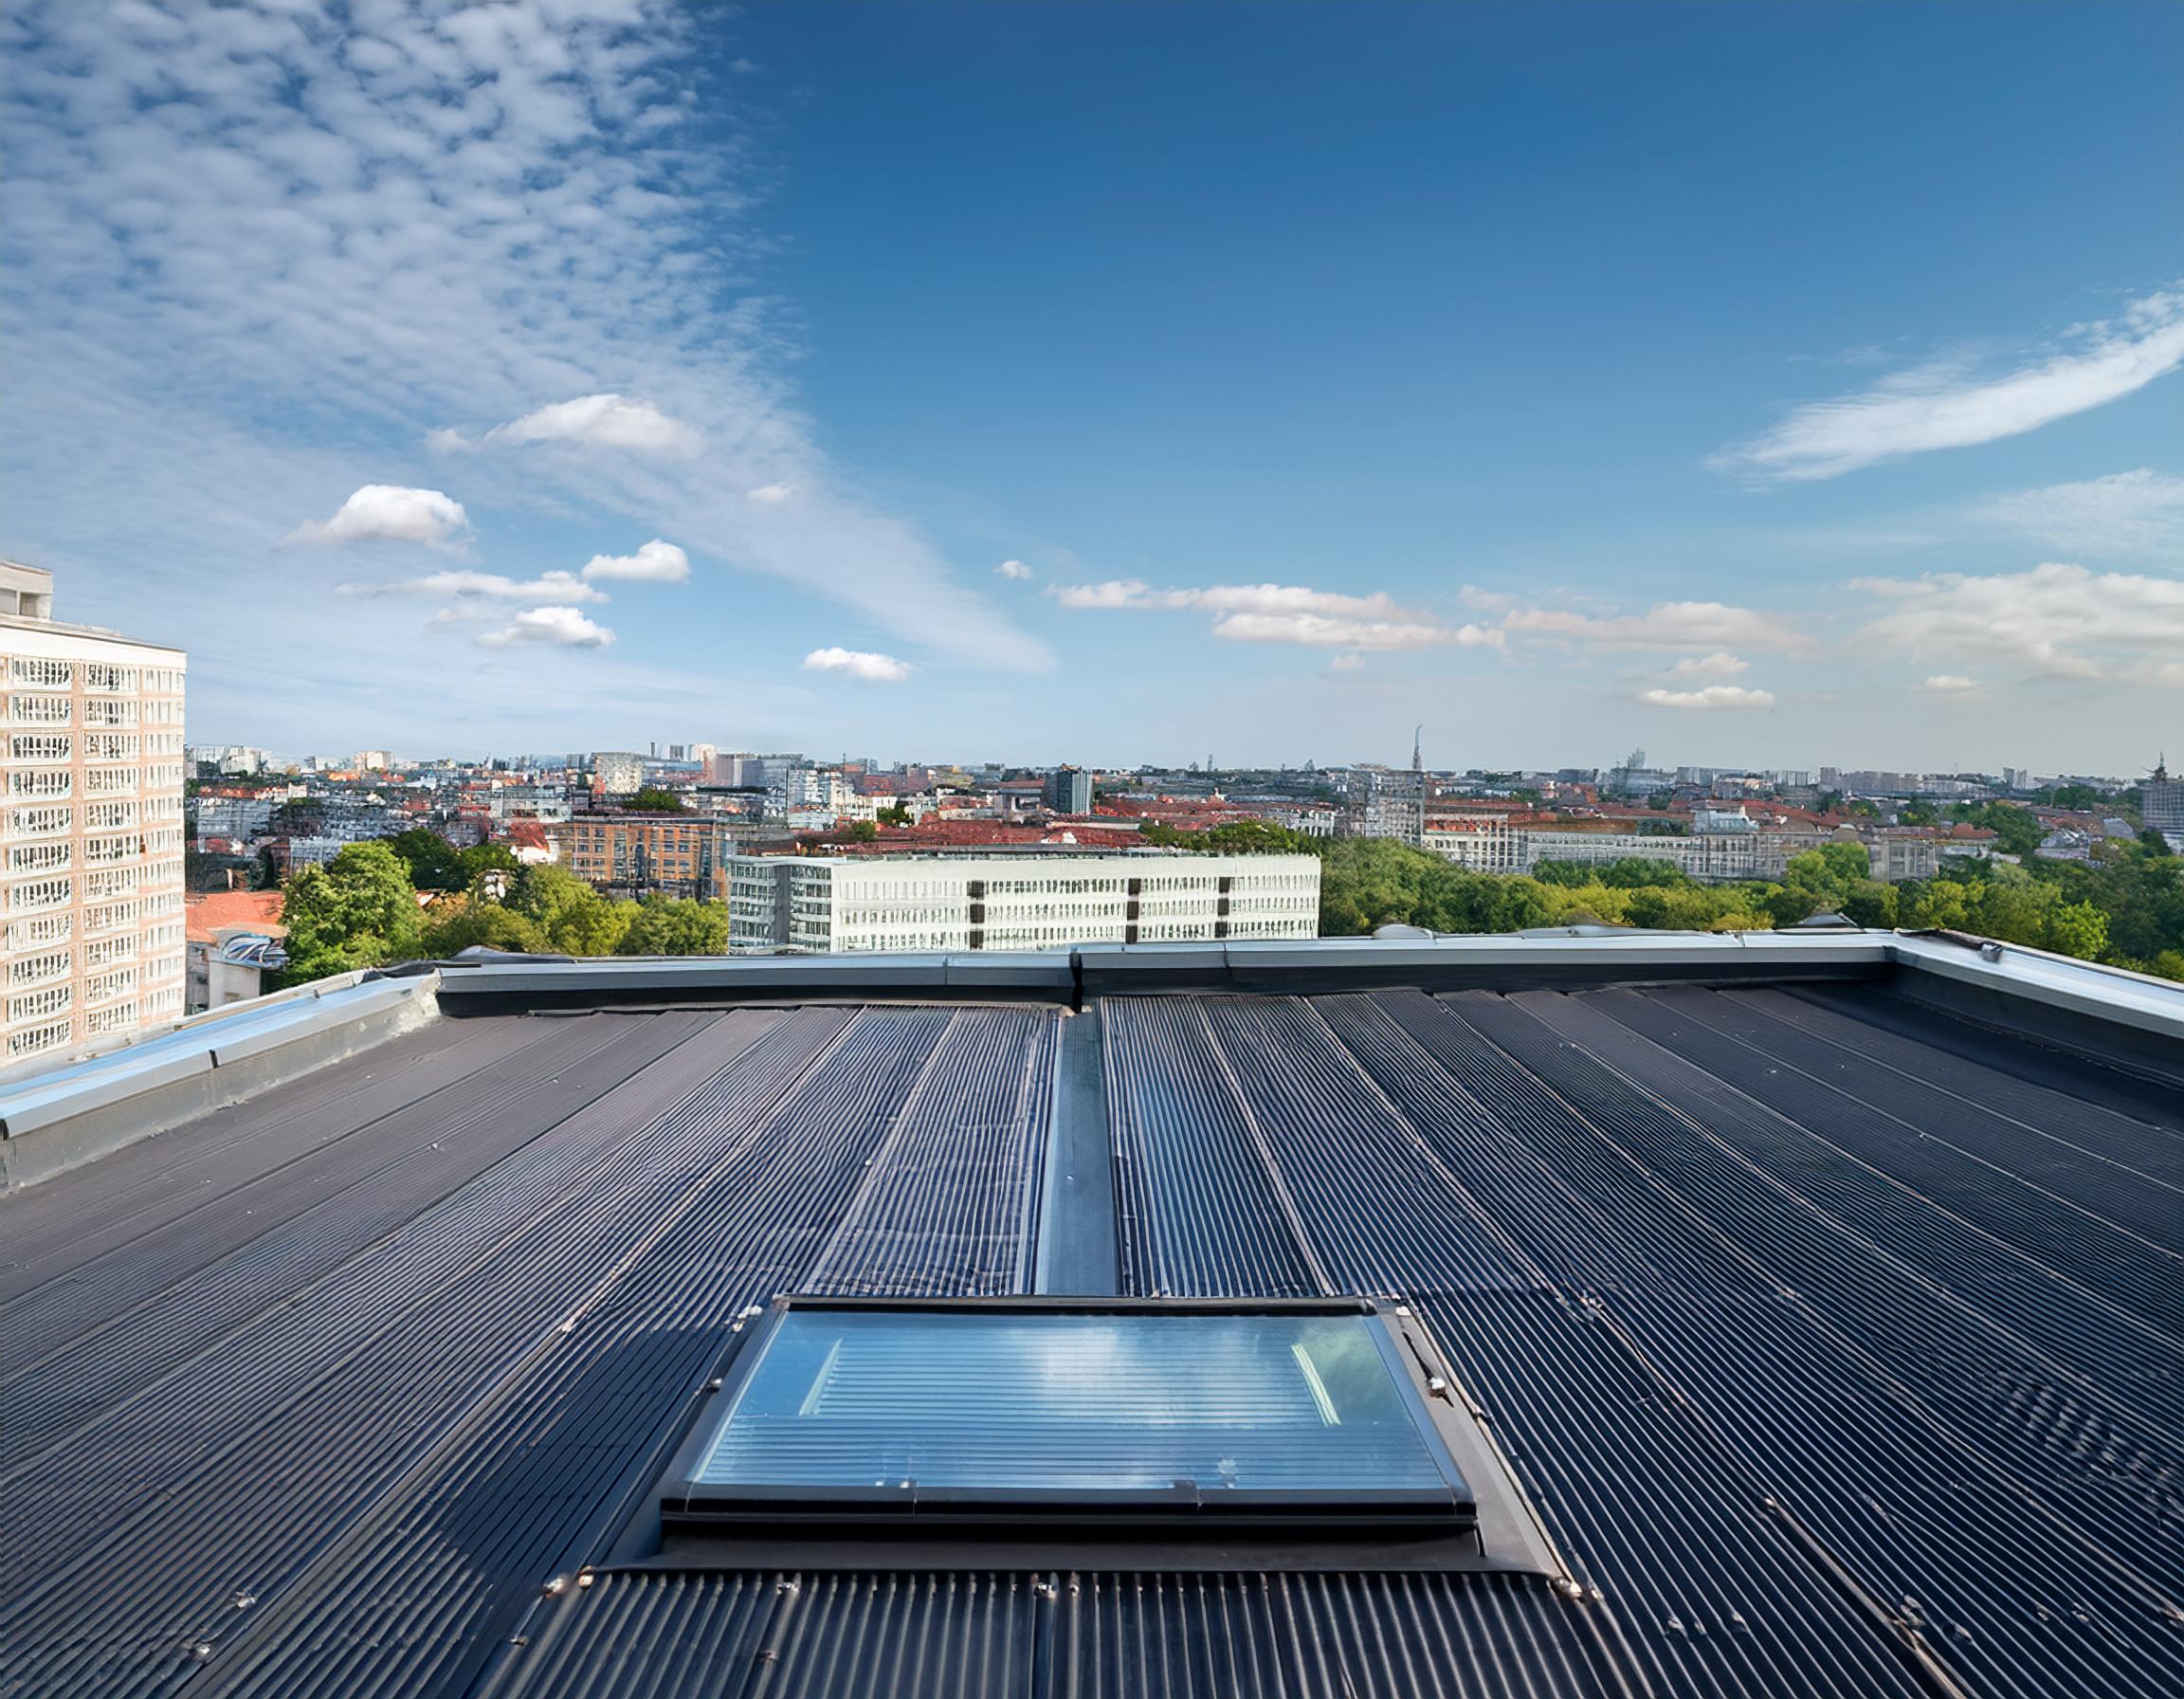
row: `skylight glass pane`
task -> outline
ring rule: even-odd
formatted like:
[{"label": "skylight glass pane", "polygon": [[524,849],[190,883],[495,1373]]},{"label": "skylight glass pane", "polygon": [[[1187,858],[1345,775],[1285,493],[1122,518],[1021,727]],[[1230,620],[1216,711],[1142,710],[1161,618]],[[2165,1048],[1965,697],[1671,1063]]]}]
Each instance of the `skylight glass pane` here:
[{"label": "skylight glass pane", "polygon": [[1144,1494],[1192,1486],[1205,1498],[1221,1490],[1462,1494],[1462,1481],[1384,1355],[1377,1326],[1364,1315],[1132,1313],[1103,1314],[789,1309],[702,1456],[693,1490],[797,1488]]}]

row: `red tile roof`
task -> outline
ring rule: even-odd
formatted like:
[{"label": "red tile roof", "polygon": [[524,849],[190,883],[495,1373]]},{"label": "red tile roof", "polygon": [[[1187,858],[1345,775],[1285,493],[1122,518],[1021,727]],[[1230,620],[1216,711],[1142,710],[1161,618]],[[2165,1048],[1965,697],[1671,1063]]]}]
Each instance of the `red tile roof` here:
[{"label": "red tile roof", "polygon": [[193,941],[212,943],[219,929],[230,926],[248,926],[275,937],[286,937],[286,928],[282,923],[283,899],[282,891],[231,891],[191,894],[185,898],[186,938]]}]

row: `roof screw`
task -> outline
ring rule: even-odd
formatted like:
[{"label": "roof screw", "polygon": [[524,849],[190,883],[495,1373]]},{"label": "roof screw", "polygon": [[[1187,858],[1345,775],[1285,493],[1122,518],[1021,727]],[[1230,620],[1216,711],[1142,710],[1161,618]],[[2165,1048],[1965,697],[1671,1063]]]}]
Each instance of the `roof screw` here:
[{"label": "roof screw", "polygon": [[719,1392],[723,1384],[723,1377],[714,1377],[707,1382],[704,1390],[709,1394]]},{"label": "roof screw", "polygon": [[762,1307],[756,1305],[748,1305],[738,1314],[744,1318],[755,1318],[763,1313]]},{"label": "roof screw", "polygon": [[1410,1306],[1398,1304],[1395,1307],[1393,1312],[1397,1317],[1408,1318],[1413,1314]]},{"label": "roof screw", "polygon": [[579,1589],[589,1589],[593,1585],[596,1578],[592,1572],[588,1569],[579,1573],[576,1582]]},{"label": "roof screw", "polygon": [[791,1595],[798,1593],[800,1583],[793,1578],[783,1578],[777,1583],[776,1594]]},{"label": "roof screw", "polygon": [[566,1578],[557,1576],[545,1582],[541,1590],[543,1596],[551,1598],[559,1596],[566,1588]]},{"label": "roof screw", "polygon": [[247,1609],[257,1602],[257,1596],[246,1590],[239,1590],[230,1597],[230,1605],[239,1610]]},{"label": "roof screw", "polygon": [[210,1641],[198,1641],[190,1646],[189,1650],[191,1656],[201,1661],[209,1659],[216,1649]]}]

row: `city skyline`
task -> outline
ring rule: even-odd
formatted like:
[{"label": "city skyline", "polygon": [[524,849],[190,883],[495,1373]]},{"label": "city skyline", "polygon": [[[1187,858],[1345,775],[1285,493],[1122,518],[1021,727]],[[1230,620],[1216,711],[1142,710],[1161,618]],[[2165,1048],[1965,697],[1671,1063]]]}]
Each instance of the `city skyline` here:
[{"label": "city skyline", "polygon": [[8,491],[0,553],[60,575],[73,617],[168,640],[192,653],[191,742],[534,749],[637,747],[666,731],[740,746],[1123,762],[1401,763],[1422,719],[1441,768],[1606,764],[1635,740],[1680,765],[2142,773],[2172,737],[2184,689],[2184,496],[2175,368],[2184,360],[2184,268],[2145,192],[2174,133],[2162,74],[2184,39],[2172,8],[1619,9],[1570,15],[1483,8],[1260,11],[1243,30],[1220,9],[880,8],[845,31],[825,8],[712,19],[645,0],[466,9],[382,0],[335,15],[268,3],[172,12],[27,5],[10,14]]}]

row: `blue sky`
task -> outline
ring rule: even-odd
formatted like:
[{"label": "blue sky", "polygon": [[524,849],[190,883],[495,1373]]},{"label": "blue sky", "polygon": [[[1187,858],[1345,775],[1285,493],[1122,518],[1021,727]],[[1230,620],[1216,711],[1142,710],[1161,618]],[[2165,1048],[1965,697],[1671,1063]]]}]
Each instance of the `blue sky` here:
[{"label": "blue sky", "polygon": [[1258,761],[1400,758],[1418,721],[1437,764],[1603,763],[1637,743],[1666,761],[2138,770],[2184,739],[2184,280],[2175,89],[2184,19],[2173,6],[673,6],[654,1],[32,4],[9,17],[4,553],[57,571],[63,613],[191,649],[192,740],[464,752],[641,745],[651,739],[911,758]]}]

